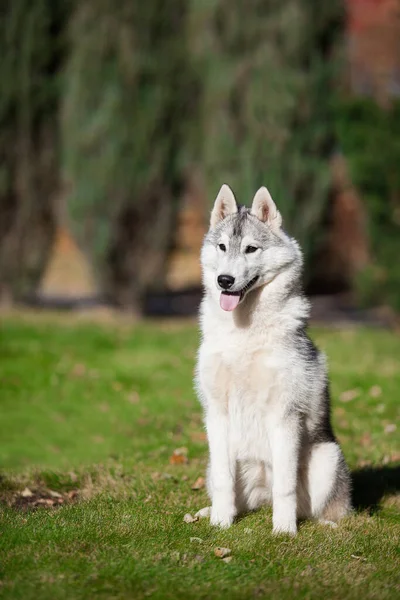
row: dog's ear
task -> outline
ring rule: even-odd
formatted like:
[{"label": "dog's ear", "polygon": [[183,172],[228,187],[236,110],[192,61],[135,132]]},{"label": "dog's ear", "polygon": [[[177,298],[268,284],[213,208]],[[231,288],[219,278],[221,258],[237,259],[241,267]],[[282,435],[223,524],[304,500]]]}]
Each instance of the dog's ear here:
[{"label": "dog's ear", "polygon": [[282,218],[269,192],[266,187],[261,187],[256,193],[253,200],[251,211],[251,213],[263,222],[268,224],[273,229],[278,230],[282,224]]},{"label": "dog's ear", "polygon": [[221,220],[230,215],[238,212],[238,207],[233,193],[231,189],[227,184],[223,184],[219,192],[215,201],[213,209],[211,215],[210,225],[211,229],[215,229],[215,228]]}]

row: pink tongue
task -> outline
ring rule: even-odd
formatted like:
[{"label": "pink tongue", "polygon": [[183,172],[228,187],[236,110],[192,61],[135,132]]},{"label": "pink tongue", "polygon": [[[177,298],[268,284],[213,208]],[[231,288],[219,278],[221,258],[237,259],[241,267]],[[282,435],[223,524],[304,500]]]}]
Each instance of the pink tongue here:
[{"label": "pink tongue", "polygon": [[239,303],[240,299],[240,294],[237,294],[237,295],[221,293],[220,296],[220,305],[223,310],[228,311],[232,311],[236,308]]}]

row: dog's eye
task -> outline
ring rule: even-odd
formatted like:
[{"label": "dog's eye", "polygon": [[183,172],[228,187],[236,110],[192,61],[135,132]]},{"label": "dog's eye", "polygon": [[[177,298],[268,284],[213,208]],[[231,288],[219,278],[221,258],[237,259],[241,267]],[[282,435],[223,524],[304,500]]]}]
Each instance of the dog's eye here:
[{"label": "dog's eye", "polygon": [[245,253],[248,254],[256,252],[258,248],[253,246],[247,246],[245,250]]},{"label": "dog's eye", "polygon": [[226,251],[226,247],[225,245],[221,243],[221,244],[218,245],[219,249],[224,252]]}]

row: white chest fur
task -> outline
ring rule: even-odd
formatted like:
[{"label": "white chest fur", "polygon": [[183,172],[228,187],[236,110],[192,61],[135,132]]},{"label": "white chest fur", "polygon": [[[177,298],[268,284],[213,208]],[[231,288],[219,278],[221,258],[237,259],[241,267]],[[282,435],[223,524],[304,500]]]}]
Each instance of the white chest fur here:
[{"label": "white chest fur", "polygon": [[205,395],[204,399],[206,411],[211,408],[228,415],[230,445],[238,459],[247,459],[266,460],[268,453],[268,432],[284,409],[285,403],[286,372],[283,355],[279,348],[269,349],[253,343],[251,347],[239,340],[229,346],[218,343],[214,340],[210,343],[203,343],[199,355],[199,380]]}]

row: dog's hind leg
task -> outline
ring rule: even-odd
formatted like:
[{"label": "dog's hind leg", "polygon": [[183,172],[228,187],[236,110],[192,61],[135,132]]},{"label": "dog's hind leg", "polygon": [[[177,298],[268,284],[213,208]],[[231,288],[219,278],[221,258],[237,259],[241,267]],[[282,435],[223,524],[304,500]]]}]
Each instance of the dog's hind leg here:
[{"label": "dog's hind leg", "polygon": [[260,461],[239,461],[237,469],[236,492],[237,509],[239,514],[258,509],[263,505],[271,502],[271,494],[270,477],[268,478],[267,466]]},{"label": "dog's hind leg", "polygon": [[306,480],[306,490],[309,501],[310,516],[326,523],[337,522],[351,511],[350,490],[350,476],[341,451],[339,445],[333,441],[312,445],[305,474]]}]

